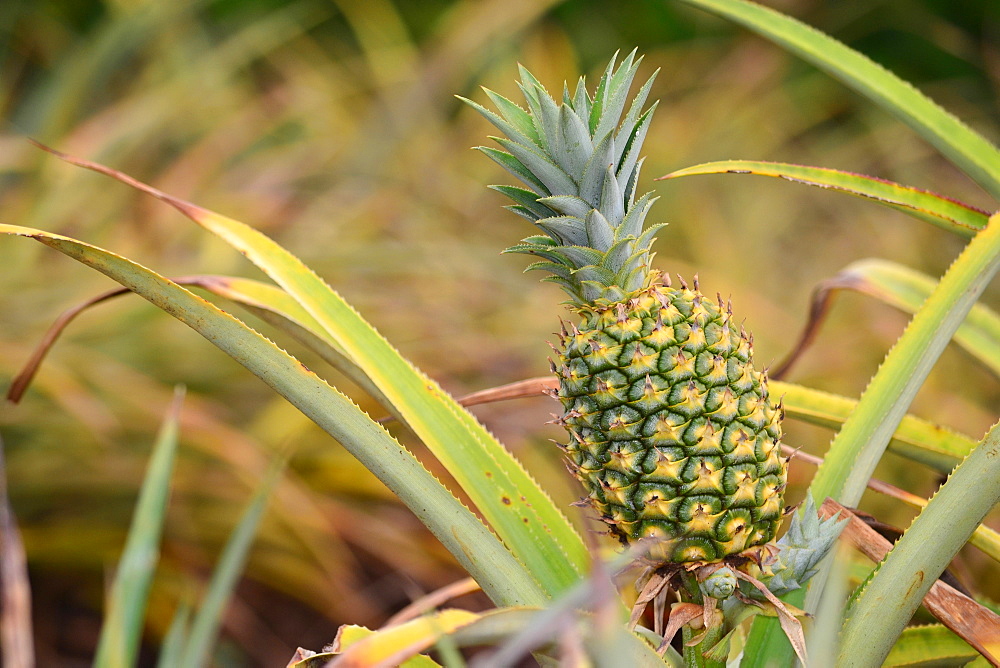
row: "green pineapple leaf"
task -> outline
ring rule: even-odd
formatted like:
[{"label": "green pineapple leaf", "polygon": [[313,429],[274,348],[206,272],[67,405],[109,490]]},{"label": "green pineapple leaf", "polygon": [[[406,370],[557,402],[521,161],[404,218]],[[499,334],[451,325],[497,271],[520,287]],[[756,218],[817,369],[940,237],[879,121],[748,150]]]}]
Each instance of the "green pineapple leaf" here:
[{"label": "green pineapple leaf", "polygon": [[550,217],[562,213],[570,213],[557,208],[549,201],[555,198],[547,198],[539,199],[536,193],[525,189],[512,186],[496,185],[489,187],[517,202],[523,211],[530,212],[532,221]]},{"label": "green pineapple leaf", "polygon": [[1000,200],[1000,149],[910,84],[862,54],[810,26],[770,8],[744,0],[680,0],[686,3],[716,14],[747,27],[840,80],[907,124],[994,197]]},{"label": "green pineapple leaf", "polygon": [[406,450],[348,399],[258,333],[230,315],[178,285],[127,259],[105,250],[64,236],[24,227],[0,224],[0,234],[32,238],[102,272],[194,329],[281,394],[325,431],[336,439],[404,502],[481,585],[490,597],[500,604],[542,604],[549,598],[536,580],[499,540]]},{"label": "green pineapple leaf", "polygon": [[[882,663],[928,591],[985,516],[1000,500],[1000,488],[995,484],[1000,475],[1000,425],[994,425],[977,448],[959,465],[895,545],[870,578],[856,594],[842,631],[840,661],[856,661],[860,665],[878,665]],[[926,549],[932,543],[936,549]]]},{"label": "green pineapple leaf", "polygon": [[928,191],[906,186],[879,178],[827,168],[805,166],[786,163],[738,160],[728,160],[701,164],[675,171],[656,180],[663,180],[694,175],[721,174],[751,174],[775,177],[854,195],[897,210],[967,238],[972,236],[986,225],[989,216],[987,212],[967,204]]},{"label": "green pineapple leaf", "polygon": [[300,260],[265,235],[240,222],[176,198],[101,165],[59,154],[63,159],[120,180],[167,203],[245,255],[308,311],[327,333],[396,408],[405,423],[423,441],[467,493],[516,558],[528,568],[549,597],[578,581],[585,571],[589,559],[583,540],[541,487],[499,441],[433,381],[404,359],[357,311]]}]

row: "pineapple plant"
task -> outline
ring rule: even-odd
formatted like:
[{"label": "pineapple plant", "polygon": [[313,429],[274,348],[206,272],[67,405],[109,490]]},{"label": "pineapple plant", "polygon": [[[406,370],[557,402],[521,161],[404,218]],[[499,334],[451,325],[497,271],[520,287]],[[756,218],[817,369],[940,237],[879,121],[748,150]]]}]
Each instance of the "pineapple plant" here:
[{"label": "pineapple plant", "polygon": [[538,257],[529,269],[544,270],[567,294],[577,321],[563,325],[552,364],[564,413],[557,420],[569,433],[564,448],[570,468],[587,492],[581,503],[591,506],[623,544],[644,543],[646,556],[656,564],[682,565],[689,570],[733,558],[745,562],[774,540],[782,516],[787,464],[779,446],[781,407],[769,398],[766,374],[753,367],[751,337],[733,321],[731,306],[701,293],[697,282],[672,284],[667,275],[651,267],[651,248],[660,225],[645,225],[654,197],[649,193],[636,197],[642,146],[656,103],[643,110],[655,73],[627,106],[630,88],[641,61],[633,51],[616,67],[613,58],[592,96],[582,77],[571,95],[567,86],[558,104],[531,73],[520,67],[526,110],[489,89],[485,91],[499,113],[467,100],[506,136],[494,138],[501,148],[478,147],[527,187],[491,186],[515,202],[508,208],[533,223],[541,232],[504,251]]}]

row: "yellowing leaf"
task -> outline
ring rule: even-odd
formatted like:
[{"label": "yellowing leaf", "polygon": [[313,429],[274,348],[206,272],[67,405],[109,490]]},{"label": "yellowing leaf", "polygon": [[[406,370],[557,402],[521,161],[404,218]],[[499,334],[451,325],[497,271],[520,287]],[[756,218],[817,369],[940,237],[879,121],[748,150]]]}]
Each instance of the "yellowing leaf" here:
[{"label": "yellowing leaf", "polygon": [[365,668],[384,665],[438,665],[424,657],[430,663],[402,663],[406,659],[416,658],[419,653],[431,647],[443,636],[479,619],[480,615],[468,611],[456,609],[447,609],[405,623],[376,631],[372,631],[363,627],[347,625],[341,627],[334,642],[333,652],[341,652],[334,665],[338,668]]}]

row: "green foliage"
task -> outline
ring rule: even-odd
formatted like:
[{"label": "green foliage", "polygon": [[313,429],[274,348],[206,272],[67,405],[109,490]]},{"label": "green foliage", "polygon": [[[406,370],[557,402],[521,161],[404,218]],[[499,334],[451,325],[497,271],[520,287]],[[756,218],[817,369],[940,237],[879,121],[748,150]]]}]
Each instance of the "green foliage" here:
[{"label": "green foliage", "polygon": [[986,225],[988,213],[974,207],[931,192],[905,186],[878,178],[832,169],[789,164],[741,160],[729,160],[699,165],[675,171],[661,178],[666,179],[699,174],[754,174],[781,178],[791,181],[843,192],[867,199],[921,219],[966,238],[971,237]]},{"label": "green foliage", "polygon": [[277,480],[284,467],[283,462],[273,467],[254,495],[221,554],[203,598],[187,633],[184,651],[181,655],[179,665],[190,666],[205,666],[210,663],[209,659],[220,629],[225,608],[242,573],[256,532]]},{"label": "green foliage", "polygon": [[[1000,490],[993,484],[1000,474],[1000,427],[995,426],[977,448],[956,469],[889,554],[872,579],[864,585],[848,611],[841,638],[841,661],[851,660],[873,665],[885,660],[896,640],[937,578],[947,567],[952,557],[969,538],[975,528],[1000,500]],[[873,627],[880,631],[876,635],[871,632]]]},{"label": "green foliage", "polygon": [[[827,301],[834,290],[849,289],[866,294],[908,313],[915,313],[931,294],[936,284],[932,277],[890,261],[871,258],[853,263],[828,280],[817,286],[814,298],[814,304]],[[980,303],[973,306],[965,320],[954,334],[954,342],[990,369],[995,375],[1000,376],[1000,316],[995,311]]]},{"label": "green foliage", "polygon": [[[678,174],[677,166],[742,155],[836,166],[839,170],[778,166],[776,174],[875,198],[895,211],[808,189],[684,179],[665,183],[652,218],[673,223],[656,260],[741,303],[763,359],[783,354],[815,284],[861,257],[882,256],[939,276],[961,243],[931,227],[899,224],[906,209],[968,238],[996,203],[889,118],[749,35],[674,3],[509,2],[329,3],[44,3],[4,15],[5,76],[0,86],[7,154],[0,197],[7,223],[66,232],[177,275],[206,270],[243,274],[242,257],[130,194],[50,161],[21,142],[24,133],[128,171],[169,191],[249,221],[313,267],[431,377],[457,393],[541,374],[554,299],[494,252],[514,239],[480,183],[497,177],[463,148],[480,141],[482,121],[453,103],[452,92],[472,97],[481,82],[510,98],[516,60],[530,64],[542,82],[599,72],[611,52],[634,44],[664,71],[649,94],[670,102],[648,129],[649,171]],[[13,507],[24,533],[39,605],[48,605],[64,586],[81,608],[102,606],[101,578],[117,560],[147,460],[145,448],[178,380],[189,386],[159,567],[150,584],[145,630],[130,612],[128,630],[110,607],[107,631],[162,644],[161,666],[176,663],[192,630],[183,605],[205,567],[215,563],[248,496],[268,473],[273,450],[295,445],[245,568],[266,594],[235,590],[275,630],[293,598],[298,622],[268,660],[257,645],[239,651],[279,666],[296,643],[318,647],[345,621],[377,625],[403,599],[397,573],[429,590],[454,577],[456,563],[479,578],[496,602],[544,605],[555,592],[570,591],[588,567],[582,545],[561,512],[573,498],[539,426],[549,412],[536,401],[485,409],[480,415],[533,474],[529,481],[488,432],[449,400],[423,405],[413,391],[401,411],[395,382],[408,365],[384,366],[396,350],[353,349],[300,300],[318,297],[319,284],[299,286],[300,303],[280,288],[237,276],[205,288],[260,315],[246,331],[208,307],[198,313],[227,326],[261,376],[296,378],[296,403],[353,453],[358,453],[384,484],[311,422],[153,309],[122,299],[80,319],[60,342],[19,408],[0,413],[9,464]],[[858,405],[853,402],[900,325],[894,314],[844,300],[801,365],[787,391],[789,443],[821,453],[829,430],[847,422],[818,480],[857,499],[870,471],[926,496],[934,489],[934,473],[881,458],[881,448],[948,472],[994,419],[994,379],[976,363],[944,352],[948,331],[906,337]],[[997,16],[992,3],[963,10],[915,0],[860,10],[843,7],[795,10],[935,93],[940,107],[892,75],[817,33],[755,6],[731,0],[689,0],[752,26],[889,109],[996,197],[997,150],[969,127],[996,135],[980,36],[982,17]],[[50,259],[27,243],[0,243],[0,380],[12,379],[53,314],[107,288],[105,278]],[[984,282],[996,256],[985,234],[961,263],[918,318],[957,329],[956,341],[985,358],[995,337],[977,316],[960,317]],[[575,602],[596,612],[603,635],[590,635],[587,617],[575,627],[594,658],[613,650],[656,661],[617,621],[621,606]],[[456,630],[457,644],[497,643],[536,626],[546,611],[500,610],[493,635]],[[495,496],[467,472],[466,454],[491,453],[509,486]],[[757,621],[744,657],[789,658]],[[523,486],[533,495],[521,509],[540,532],[522,534],[502,499]],[[868,497],[860,503],[900,527],[910,523],[905,511]],[[915,632],[905,631],[890,657],[923,658]],[[448,489],[468,492],[504,542],[466,510]],[[158,282],[167,310],[201,302]],[[268,342],[266,335],[344,391],[337,394]],[[420,435],[392,426],[394,439],[365,416],[394,415]],[[810,474],[794,462],[788,498],[801,498]],[[908,575],[883,566],[872,583],[893,590]],[[207,613],[199,654],[205,658],[222,606]],[[430,454],[423,446],[449,418],[452,430]],[[979,565],[976,585],[996,581],[996,564]],[[399,494],[441,542],[401,512]],[[243,559],[232,559],[225,577],[233,587]],[[897,306],[911,313],[931,287]],[[445,467],[453,438],[469,439]],[[956,538],[932,556],[949,557],[962,541]],[[561,628],[564,651],[576,647],[573,632]],[[135,609],[144,599],[138,593],[117,598]],[[868,274],[877,285],[892,291],[890,277]],[[920,187],[874,181],[843,169]]]},{"label": "green foliage", "polygon": [[646,229],[645,218],[654,200],[648,193],[636,200],[642,145],[657,103],[643,110],[656,75],[649,78],[630,102],[632,83],[642,59],[633,51],[618,65],[613,57],[591,96],[582,76],[572,94],[566,86],[561,103],[557,103],[540,82],[522,65],[520,86],[527,104],[527,111],[491,90],[485,91],[498,108],[499,115],[475,102],[462,98],[507,136],[494,138],[507,152],[478,147],[532,190],[501,185],[491,187],[516,201],[510,208],[546,234],[531,236],[504,251],[531,255],[544,259],[528,267],[552,273],[546,279],[562,286],[575,306],[587,306],[600,298],[617,299],[621,292],[630,293],[645,287],[651,248],[658,225]]},{"label": "green foliage", "polygon": [[169,500],[170,482],[178,444],[177,418],[184,392],[179,392],[161,428],[141,491],[125,545],[111,589],[94,665],[105,667],[122,667],[136,665],[148,595],[159,556],[159,545]]}]

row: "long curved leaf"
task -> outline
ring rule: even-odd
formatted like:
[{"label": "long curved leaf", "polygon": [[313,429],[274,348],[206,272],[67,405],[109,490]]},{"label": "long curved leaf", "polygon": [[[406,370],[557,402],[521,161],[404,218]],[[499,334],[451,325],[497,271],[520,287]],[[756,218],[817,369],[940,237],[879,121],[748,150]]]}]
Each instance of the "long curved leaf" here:
[{"label": "long curved leaf", "polygon": [[838,191],[871,200],[933,224],[967,238],[986,225],[989,214],[970,205],[924,190],[906,186],[880,178],[828,168],[806,166],[788,163],[740,160],[728,160],[700,164],[672,172],[658,179],[663,180],[693,175],[724,174],[749,174],[776,177],[790,181]]},{"label": "long curved leaf", "polygon": [[[814,337],[830,305],[834,291],[848,289],[866,294],[908,313],[914,314],[931,294],[936,283],[932,277],[894,262],[873,258],[853,262],[833,277],[820,283],[814,290],[809,322],[792,357],[780,365],[783,370],[801,353]],[[975,304],[954,334],[954,342],[1000,377],[1000,315],[983,304]]]},{"label": "long curved leaf", "polygon": [[0,233],[33,238],[107,275],[194,329],[272,387],[345,447],[402,500],[483,587],[492,600],[502,605],[540,604],[549,599],[535,580],[487,528],[442,485],[403,447],[344,396],[251,328],[203,299],[126,258],[71,238],[34,229],[0,224]]},{"label": "long curved leaf", "polygon": [[496,439],[436,383],[411,365],[359,314],[306,265],[268,237],[242,223],[171,196],[112,169],[46,148],[66,161],[110,176],[139,190],[157,197],[221,238],[252,261],[302,306],[365,373],[462,487],[515,556],[529,568],[550,597],[577,582],[587,570],[588,554],[581,537],[538,484]]},{"label": "long curved leaf", "polygon": [[772,9],[743,0],[680,0],[745,26],[816,66],[873,101],[906,123],[994,197],[1000,200],[1000,150],[952,114],[942,108],[910,84],[862,54],[808,25]]},{"label": "long curved leaf", "polygon": [[390,411],[395,412],[392,404],[371,381],[368,377],[329,336],[318,322],[290,295],[276,286],[260,281],[238,277],[211,275],[188,277],[189,283],[238,304],[266,322],[286,333],[317,354],[326,362],[349,378]]}]

